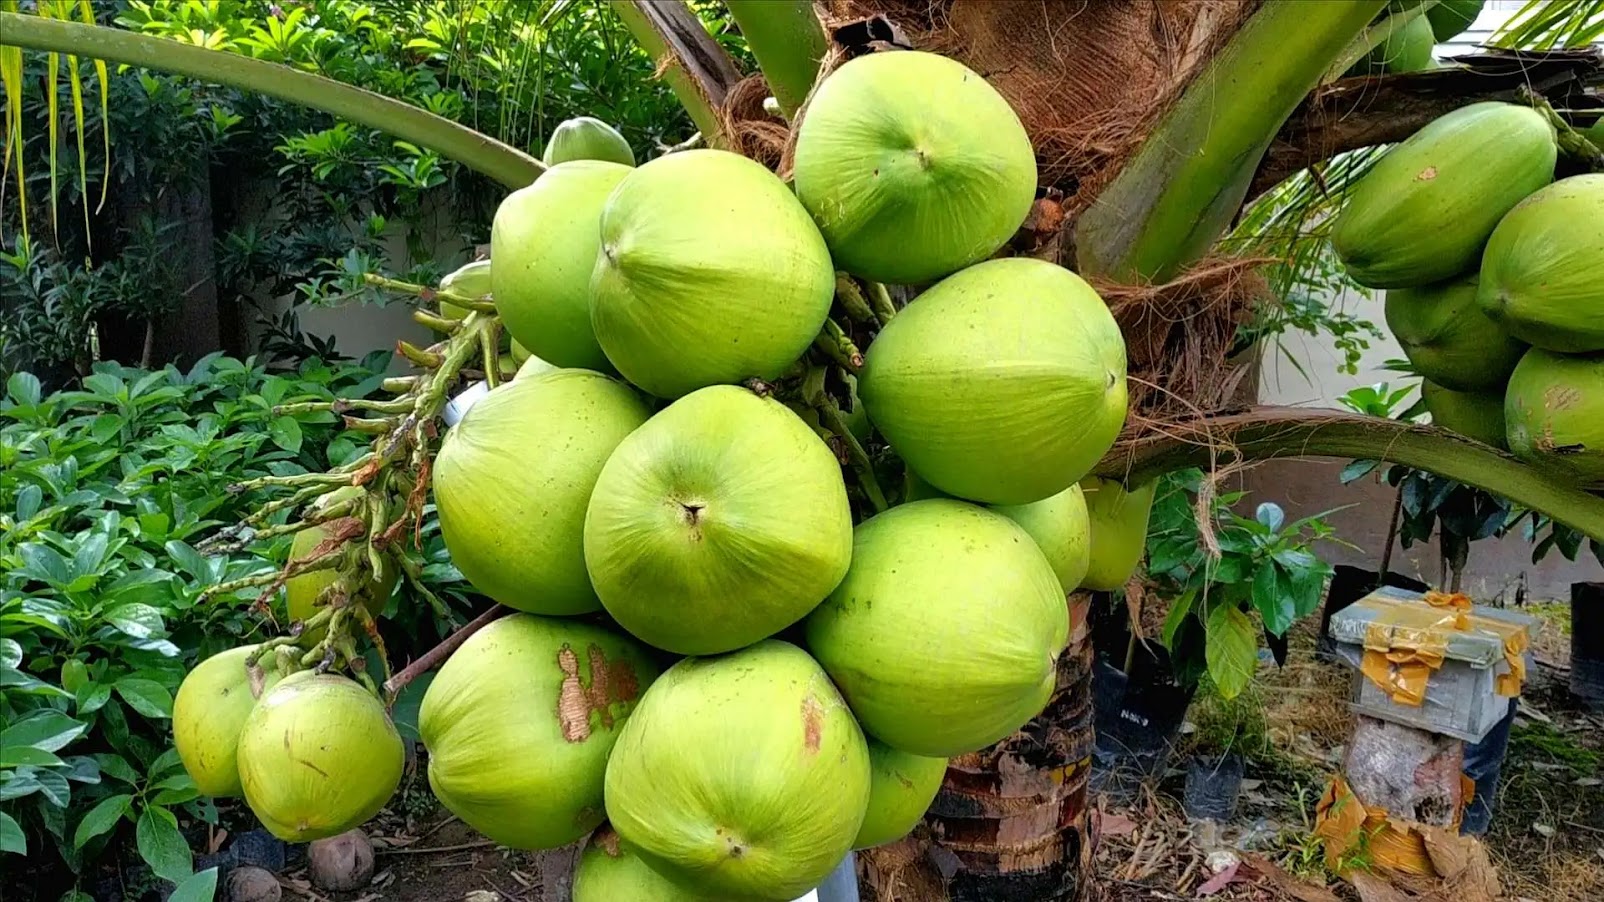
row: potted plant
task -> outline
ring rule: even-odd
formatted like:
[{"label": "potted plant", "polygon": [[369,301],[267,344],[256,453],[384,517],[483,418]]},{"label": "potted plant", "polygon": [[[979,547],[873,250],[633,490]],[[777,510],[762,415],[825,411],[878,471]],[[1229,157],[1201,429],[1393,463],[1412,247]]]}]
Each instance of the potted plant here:
[{"label": "potted plant", "polygon": [[1177,746],[1187,760],[1183,806],[1188,817],[1195,820],[1212,820],[1223,823],[1232,819],[1236,810],[1246,763],[1268,747],[1262,692],[1251,683],[1234,697],[1226,698],[1205,675],[1199,682],[1196,697],[1187,717],[1189,729]]}]

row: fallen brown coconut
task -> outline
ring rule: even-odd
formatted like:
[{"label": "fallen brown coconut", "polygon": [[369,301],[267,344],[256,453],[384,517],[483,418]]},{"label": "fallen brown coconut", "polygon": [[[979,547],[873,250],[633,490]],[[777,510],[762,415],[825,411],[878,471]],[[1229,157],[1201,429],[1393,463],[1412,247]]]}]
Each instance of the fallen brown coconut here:
[{"label": "fallen brown coconut", "polygon": [[313,842],[308,845],[309,876],[313,884],[324,891],[341,892],[359,889],[369,884],[374,871],[374,853],[370,840],[359,828]]}]

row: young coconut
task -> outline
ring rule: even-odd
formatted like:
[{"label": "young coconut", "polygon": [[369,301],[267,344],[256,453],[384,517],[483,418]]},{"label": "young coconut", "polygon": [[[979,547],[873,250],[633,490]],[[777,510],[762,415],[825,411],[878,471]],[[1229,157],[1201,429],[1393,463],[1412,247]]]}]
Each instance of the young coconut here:
[{"label": "young coconut", "polygon": [[1096,292],[1078,276],[1053,264],[1030,258],[1010,258],[980,263],[945,279],[898,313],[871,344],[858,387],[870,418],[911,469],[942,492],[975,501],[1016,506],[1042,500],[1065,490],[1091,469],[1112,444],[1124,422],[1127,401],[1125,347],[1117,324]]},{"label": "young coconut", "polygon": [[794,174],[797,196],[819,224],[838,267],[875,281],[904,284],[927,283],[992,256],[1018,229],[1034,202],[1037,179],[1035,153],[1026,131],[1008,102],[979,75],[960,63],[938,54],[912,51],[868,54],[846,63],[832,73],[811,95],[797,133]]},{"label": "young coconut", "polygon": [[584,524],[584,560],[603,606],[627,630],[649,644],[680,654],[711,654],[737,649],[772,635],[804,617],[833,589],[847,571],[852,545],[851,512],[838,461],[818,435],[784,404],[737,386],[713,386],[695,391],[670,405],[619,444],[596,481]]},{"label": "young coconut", "polygon": [[1466,393],[1501,389],[1528,346],[1512,336],[1477,306],[1478,274],[1474,273],[1454,280],[1413,288],[1392,289],[1385,293],[1385,316],[1388,327],[1419,374],[1443,387]]},{"label": "young coconut", "polygon": [[541,614],[570,615],[596,610],[601,607],[584,568],[583,543],[585,510],[604,463],[623,439],[648,419],[649,411],[638,394],[614,379],[586,370],[560,370],[532,379],[518,379],[480,399],[445,437],[433,468],[433,486],[443,537],[454,564],[479,591],[512,608]]},{"label": "young coconut", "polygon": [[607,371],[613,369],[598,344],[590,323],[589,286],[601,244],[599,225],[607,198],[632,170],[616,163],[586,160],[555,165],[532,184],[509,195],[497,209],[492,226],[493,292],[503,324],[515,343],[557,366]]},{"label": "young coconut", "polygon": [[593,833],[579,859],[572,881],[572,902],[707,902],[708,896],[678,886],[654,870],[642,860],[635,850],[609,827],[604,825]]},{"label": "young coconut", "polygon": [[544,151],[543,161],[548,168],[572,161],[587,160],[605,161],[631,167],[635,165],[633,150],[622,134],[610,125],[593,117],[584,116],[565,120],[554,129]]},{"label": "young coconut", "polygon": [[1508,213],[1498,224],[1484,250],[1482,280],[1477,299],[1483,310],[1517,337],[1548,350],[1569,353],[1604,351],[1604,172],[1565,178],[1531,195]]},{"label": "young coconut", "polygon": [[[778,377],[800,357],[820,332],[835,294],[835,268],[818,229],[786,184],[759,163],[723,150],[692,150],[661,156],[630,172],[608,201],[601,219],[602,254],[596,259],[591,286],[591,319],[596,337],[607,358],[630,382],[659,397],[674,399],[704,386]],[[546,356],[538,345],[525,341],[533,352]]]},{"label": "young coconut", "polygon": [[[237,763],[237,747],[241,731],[258,698],[253,691],[245,661],[258,646],[248,645],[218,653],[199,663],[183,680],[174,699],[172,718],[175,748],[185,769],[203,795],[214,797],[237,797],[243,794]],[[269,656],[260,662],[264,668],[263,692],[275,685],[279,677]]]},{"label": "young coconut", "polygon": [[1157,485],[1156,481],[1128,491],[1118,482],[1093,476],[1081,481],[1090,525],[1088,568],[1080,584],[1081,588],[1099,591],[1115,591],[1123,588],[1134,573],[1144,554],[1148,523]]},{"label": "young coconut", "polygon": [[871,780],[868,753],[863,735],[826,673],[803,650],[782,641],[768,640],[724,656],[686,658],[669,668],[647,692],[625,724],[606,767],[605,796],[608,821],[655,871],[702,897],[790,901],[818,885],[847,855],[864,819]]},{"label": "young coconut", "polygon": [[1504,415],[1504,397],[1502,393],[1462,392],[1452,390],[1425,379],[1421,387],[1422,398],[1432,417],[1433,424],[1499,449],[1506,447],[1506,427]]},{"label": "young coconut", "polygon": [[1014,506],[991,506],[993,510],[1016,522],[1033,538],[1052,566],[1065,593],[1073,592],[1084,579],[1090,563],[1090,522],[1083,491],[1079,484],[1074,484],[1060,493],[1037,502]]},{"label": "young coconut", "polygon": [[238,768],[247,804],[270,833],[287,842],[306,842],[343,833],[364,823],[381,809],[398,787],[405,757],[402,742],[379,699],[356,682],[341,676],[304,671],[289,675],[262,696],[246,720],[238,742]]},{"label": "young coconut", "polygon": [[1508,447],[1516,456],[1566,472],[1585,485],[1604,485],[1604,353],[1585,355],[1562,355],[1533,347],[1514,370],[1506,392],[1504,410]]},{"label": "young coconut", "polygon": [[[468,263],[444,277],[440,283],[440,290],[478,299],[490,295],[492,288],[491,263],[488,259]],[[471,311],[443,299],[439,304],[441,316],[448,319],[464,319]]]},{"label": "young coconut", "polygon": [[907,835],[921,820],[940,790],[948,763],[946,758],[920,756],[894,749],[876,740],[870,739],[868,745],[871,768],[871,785],[866,817],[854,842],[854,849],[868,848],[895,841]]},{"label": "young coconut", "polygon": [[[330,568],[300,574],[285,581],[285,605],[287,619],[291,622],[304,622],[314,616],[325,604],[320,603],[323,591],[336,582],[339,572]],[[376,617],[382,614],[399,577],[397,569],[385,558],[381,558],[381,571],[370,578],[360,590],[360,602],[370,615]],[[317,524],[301,530],[292,538],[289,559],[293,561],[308,558],[329,535],[329,524]],[[357,501],[365,496],[365,489],[347,485],[322,496],[313,503],[313,511],[326,510],[332,506]],[[323,627],[304,632],[300,638],[304,645],[318,642],[326,632]]]},{"label": "young coconut", "polygon": [[429,753],[429,786],[447,809],[498,844],[519,849],[552,849],[578,840],[601,822],[603,780],[607,757],[625,720],[659,670],[643,648],[630,639],[595,625],[518,613],[493,622],[468,639],[444,665],[424,695],[419,716],[419,733]]},{"label": "young coconut", "polygon": [[976,751],[1012,733],[1043,709],[1055,686],[1057,660],[1068,638],[1068,615],[1063,590],[1053,568],[1029,534],[1008,518],[974,505],[944,498],[906,503],[861,523],[855,532],[851,565],[844,580],[806,620],[807,645],[843,693],[865,731],[884,743],[917,755],[946,757]]}]

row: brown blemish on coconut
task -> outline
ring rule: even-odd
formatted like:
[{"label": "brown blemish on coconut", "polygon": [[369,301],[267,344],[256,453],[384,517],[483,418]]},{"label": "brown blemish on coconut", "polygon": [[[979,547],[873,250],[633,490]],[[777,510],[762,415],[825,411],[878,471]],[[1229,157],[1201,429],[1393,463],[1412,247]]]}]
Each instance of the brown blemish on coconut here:
[{"label": "brown blemish on coconut", "polygon": [[1416,176],[1416,180],[1421,181],[1430,181],[1435,179],[1437,175],[1437,169],[1433,166],[1428,166]]},{"label": "brown blemish on coconut", "polygon": [[611,858],[618,858],[620,854],[618,834],[605,828],[598,831],[595,838],[596,845],[607,855]]},{"label": "brown blemish on coconut", "polygon": [[620,660],[609,661],[600,647],[594,643],[587,647],[591,685],[585,686],[579,674],[579,659],[572,647],[565,643],[557,654],[558,664],[564,674],[558,697],[557,712],[564,739],[569,742],[583,742],[592,734],[591,719],[594,714],[599,718],[602,728],[610,729],[616,720],[610,710],[612,705],[633,702],[639,695],[639,682],[630,663]]},{"label": "brown blemish on coconut", "polygon": [[803,699],[802,706],[802,716],[804,728],[804,739],[806,751],[811,754],[818,752],[821,740],[823,710],[822,706],[816,698],[810,694]]}]

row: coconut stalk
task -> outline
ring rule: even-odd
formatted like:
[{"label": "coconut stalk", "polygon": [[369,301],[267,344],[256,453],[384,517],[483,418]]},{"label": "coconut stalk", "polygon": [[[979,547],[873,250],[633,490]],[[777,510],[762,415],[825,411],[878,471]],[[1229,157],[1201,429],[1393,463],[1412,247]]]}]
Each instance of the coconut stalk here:
[{"label": "coconut stalk", "polygon": [[538,159],[504,143],[408,103],[292,67],[115,28],[0,11],[0,44],[35,50],[69,54],[174,73],[269,96],[318,110],[373,128],[436,151],[513,189],[532,183],[546,169]]},{"label": "coconut stalk", "polygon": [[1389,419],[1336,412],[1261,407],[1251,412],[1227,414],[1167,425],[1165,431],[1147,431],[1115,447],[1095,468],[1095,474],[1136,485],[1168,472],[1195,467],[1212,468],[1235,460],[1252,461],[1294,457],[1323,457],[1382,460],[1430,472],[1501,495],[1520,506],[1536,510],[1595,539],[1604,540],[1604,497],[1582,490],[1570,475],[1533,466],[1485,445],[1439,428]]},{"label": "coconut stalk", "polygon": [[1205,253],[1218,240],[1241,207],[1255,170],[1278,130],[1319,81],[1328,65],[1384,6],[1384,0],[1335,0],[1321,4],[1269,3],[1252,16],[1188,87],[1105,191],[1079,219],[1075,234],[1080,273],[1130,283],[1165,282]]},{"label": "coconut stalk", "polygon": [[788,119],[794,115],[813,86],[822,60],[828,48],[824,32],[809,0],[727,0],[726,4],[747,42],[783,115]]},{"label": "coconut stalk", "polygon": [[722,129],[718,111],[729,91],[741,78],[740,72],[724,50],[707,32],[697,17],[679,0],[609,0],[609,5],[625,24],[638,44],[647,52],[709,146],[719,146]]}]

